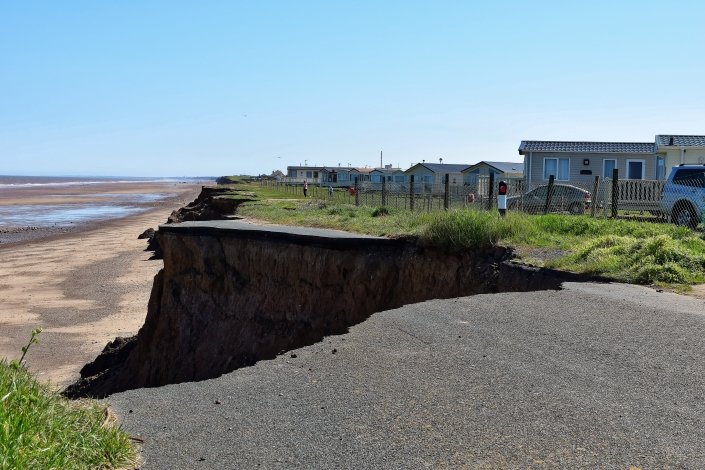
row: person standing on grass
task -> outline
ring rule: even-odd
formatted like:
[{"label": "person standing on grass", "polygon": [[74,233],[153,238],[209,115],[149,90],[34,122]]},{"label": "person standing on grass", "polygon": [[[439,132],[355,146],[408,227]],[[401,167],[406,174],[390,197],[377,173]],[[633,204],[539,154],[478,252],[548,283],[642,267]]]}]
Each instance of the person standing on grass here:
[{"label": "person standing on grass", "polygon": [[332,198],[333,196],[333,190],[332,185],[329,185],[328,190],[328,194],[329,198]]},{"label": "person standing on grass", "polygon": [[304,197],[307,197],[308,185],[306,180],[304,180],[303,191]]}]

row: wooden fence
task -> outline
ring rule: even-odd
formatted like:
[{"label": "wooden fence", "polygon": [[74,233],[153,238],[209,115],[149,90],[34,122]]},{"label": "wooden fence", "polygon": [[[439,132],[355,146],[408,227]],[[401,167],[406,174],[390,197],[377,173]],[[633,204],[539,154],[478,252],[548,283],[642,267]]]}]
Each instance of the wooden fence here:
[{"label": "wooden fence", "polygon": [[[655,215],[659,215],[661,211],[661,207],[660,202],[665,181],[651,180],[617,180],[617,210],[632,211],[648,211]],[[605,179],[605,190],[606,195],[605,199],[608,205],[611,205],[612,197],[612,179]]]}]

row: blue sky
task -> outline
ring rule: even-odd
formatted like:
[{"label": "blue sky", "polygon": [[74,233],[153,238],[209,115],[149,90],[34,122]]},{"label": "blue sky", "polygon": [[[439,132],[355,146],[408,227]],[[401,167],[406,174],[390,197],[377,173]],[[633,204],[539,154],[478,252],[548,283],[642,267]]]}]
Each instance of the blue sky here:
[{"label": "blue sky", "polygon": [[471,164],[480,160],[521,161],[517,151],[521,139],[651,141],[656,133],[705,134],[705,29],[702,25],[705,9],[700,2],[418,1],[239,1],[44,2],[0,0],[0,174],[68,175],[182,176],[268,173],[291,164],[376,166],[382,149],[385,162],[406,167],[421,160]]}]

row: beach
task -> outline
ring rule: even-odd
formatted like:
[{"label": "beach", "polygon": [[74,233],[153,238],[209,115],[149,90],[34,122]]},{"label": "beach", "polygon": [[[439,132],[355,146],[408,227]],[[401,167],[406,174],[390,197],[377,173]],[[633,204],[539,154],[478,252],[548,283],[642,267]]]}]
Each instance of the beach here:
[{"label": "beach", "polygon": [[109,206],[139,208],[131,211],[116,210],[120,217],[107,217],[99,212],[86,219],[67,220],[32,226],[20,225],[0,227],[0,289],[3,301],[0,305],[0,358],[18,359],[34,328],[41,327],[40,343],[32,346],[26,358],[27,367],[42,380],[58,388],[77,380],[81,366],[95,358],[107,342],[118,336],[131,336],[137,333],[145,318],[153,277],[163,265],[162,260],[150,260],[152,253],[145,250],[148,241],[136,238],[145,230],[164,223],[171,212],[193,200],[200,190],[200,184],[155,181],[77,185],[48,188],[14,188],[10,191],[0,192],[0,206],[38,206],[37,212],[59,205],[74,211],[84,207]]}]

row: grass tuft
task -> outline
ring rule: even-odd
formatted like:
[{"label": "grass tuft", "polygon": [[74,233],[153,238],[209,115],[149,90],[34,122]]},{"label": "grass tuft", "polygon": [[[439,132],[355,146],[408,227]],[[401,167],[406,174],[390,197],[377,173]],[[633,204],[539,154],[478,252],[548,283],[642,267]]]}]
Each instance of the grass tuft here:
[{"label": "grass tuft", "polygon": [[385,207],[377,207],[372,211],[371,216],[374,217],[386,216],[390,214],[389,208]]},{"label": "grass tuft", "polygon": [[117,428],[108,417],[106,407],[91,401],[71,402],[38,382],[23,367],[0,360],[0,469],[29,468],[83,469],[112,468],[123,468],[135,462],[135,453],[128,436]]},{"label": "grass tuft", "polygon": [[693,235],[683,243],[684,239],[679,240],[665,234],[643,237],[606,235],[584,242],[577,247],[573,253],[552,263],[553,267],[605,275],[618,280],[643,284],[658,284],[662,285],[679,284],[692,284],[705,282],[705,241]]},{"label": "grass tuft", "polygon": [[512,217],[502,218],[496,213],[490,212],[453,210],[446,212],[434,212],[426,215],[424,227],[421,233],[421,240],[429,244],[446,248],[455,251],[467,248],[476,248],[487,247],[495,245],[501,240],[509,237],[517,231],[517,225]]}]

